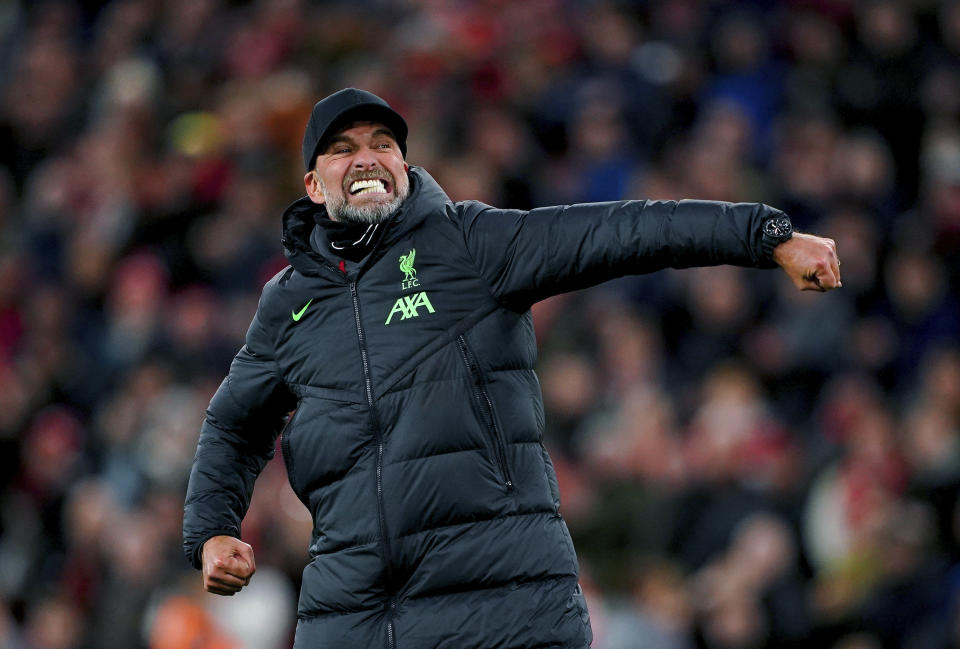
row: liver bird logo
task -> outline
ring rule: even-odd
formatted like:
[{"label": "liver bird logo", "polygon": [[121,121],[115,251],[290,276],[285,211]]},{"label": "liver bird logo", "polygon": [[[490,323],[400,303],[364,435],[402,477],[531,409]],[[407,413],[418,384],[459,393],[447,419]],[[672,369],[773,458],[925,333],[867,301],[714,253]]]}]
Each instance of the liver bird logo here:
[{"label": "liver bird logo", "polygon": [[413,265],[416,253],[415,249],[411,249],[406,255],[402,255],[399,259],[399,268],[405,274],[404,281],[413,280],[417,272]]}]

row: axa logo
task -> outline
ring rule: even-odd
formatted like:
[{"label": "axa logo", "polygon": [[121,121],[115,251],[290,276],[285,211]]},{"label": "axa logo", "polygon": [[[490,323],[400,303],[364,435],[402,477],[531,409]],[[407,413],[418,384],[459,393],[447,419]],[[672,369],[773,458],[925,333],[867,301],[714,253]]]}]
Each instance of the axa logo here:
[{"label": "axa logo", "polygon": [[399,314],[399,320],[406,320],[420,316],[419,309],[425,307],[427,313],[434,313],[435,310],[428,297],[427,293],[425,291],[414,294],[403,296],[396,300],[384,324],[389,325],[394,317]]},{"label": "axa logo", "polygon": [[[405,295],[396,300],[385,321],[385,325],[389,325],[395,316],[399,316],[399,320],[406,320],[421,315],[420,308],[426,308],[425,314],[436,312],[425,290],[409,295]],[[414,262],[416,257],[416,250],[412,247],[408,253],[399,257],[399,268],[404,275],[400,288],[405,291],[420,286]]]},{"label": "axa logo", "polygon": [[407,290],[411,288],[419,286],[419,282],[416,277],[417,272],[413,265],[416,254],[416,249],[411,249],[406,255],[402,255],[399,259],[399,268],[404,274],[404,278],[401,285],[402,290]]}]

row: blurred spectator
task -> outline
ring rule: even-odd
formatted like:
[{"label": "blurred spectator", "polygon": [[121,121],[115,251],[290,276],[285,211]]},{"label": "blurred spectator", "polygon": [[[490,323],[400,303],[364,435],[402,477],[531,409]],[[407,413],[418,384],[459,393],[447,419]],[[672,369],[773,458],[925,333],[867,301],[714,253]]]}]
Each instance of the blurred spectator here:
[{"label": "blurred spectator", "polygon": [[752,153],[762,155],[766,154],[774,118],[780,107],[782,88],[782,67],[769,56],[769,45],[761,16],[742,8],[729,10],[721,15],[711,32],[712,55],[716,70],[705,89],[704,104],[718,99],[732,102],[742,110],[749,123],[749,129],[756,147]]},{"label": "blurred spectator", "polygon": [[597,372],[590,359],[582,354],[568,352],[555,354],[542,365],[540,372],[545,410],[548,414],[546,430],[550,433],[548,440],[567,456],[575,456],[574,441],[580,427],[595,408],[600,395]]},{"label": "blurred spectator", "polygon": [[932,346],[956,339],[954,334],[960,327],[960,307],[956,299],[957,293],[950,290],[948,277],[939,259],[915,248],[897,250],[888,258],[884,269],[887,303],[897,324],[899,343],[898,367],[902,378],[912,377],[920,360]]},{"label": "blurred spectator", "polygon": [[83,645],[83,616],[76,603],[70,601],[65,598],[54,596],[46,596],[37,600],[29,607],[25,622],[25,648],[30,649],[77,649]]},{"label": "blurred spectator", "polygon": [[[859,48],[854,50],[838,77],[839,105],[848,123],[868,125],[885,136],[895,159],[916,161],[922,121],[914,89],[921,70],[918,41],[918,29],[914,7],[892,0],[874,0],[856,5],[855,26]],[[916,164],[902,164],[897,170],[898,184],[910,199],[916,195],[917,181]]]},{"label": "blurred spectator", "polygon": [[735,529],[730,547],[695,575],[696,604],[701,618],[699,625],[703,643],[709,647],[746,647],[783,646],[807,637],[811,629],[811,621],[797,568],[796,546],[791,531],[784,521],[773,515],[758,513],[742,521]]},{"label": "blurred spectator", "polygon": [[631,597],[620,605],[607,612],[605,629],[600,642],[593,645],[599,649],[692,649],[693,607],[690,589],[683,574],[678,567],[665,560],[649,560],[642,563],[636,571]]},{"label": "blurred spectator", "polygon": [[149,649],[238,649],[239,642],[228,637],[225,631],[216,626],[210,615],[204,608],[202,602],[184,596],[171,596],[159,604],[152,617],[149,634]]},{"label": "blurred spectator", "polygon": [[8,605],[4,600],[0,599],[0,642],[6,647],[10,649],[22,649],[24,646],[19,627],[11,615]]}]

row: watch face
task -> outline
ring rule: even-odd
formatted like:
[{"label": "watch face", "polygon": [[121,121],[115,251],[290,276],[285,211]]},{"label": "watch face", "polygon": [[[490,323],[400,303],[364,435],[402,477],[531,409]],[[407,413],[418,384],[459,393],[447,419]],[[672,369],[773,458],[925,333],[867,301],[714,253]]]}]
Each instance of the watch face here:
[{"label": "watch face", "polygon": [[763,232],[767,235],[774,238],[780,239],[788,237],[792,232],[792,226],[790,220],[784,217],[768,219],[763,225]]}]

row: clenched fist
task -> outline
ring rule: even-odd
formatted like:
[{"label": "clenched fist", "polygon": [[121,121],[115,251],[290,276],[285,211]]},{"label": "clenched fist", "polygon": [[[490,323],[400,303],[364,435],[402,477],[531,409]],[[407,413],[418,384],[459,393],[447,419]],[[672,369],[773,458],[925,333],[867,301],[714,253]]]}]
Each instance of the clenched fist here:
[{"label": "clenched fist", "polygon": [[232,596],[248,584],[256,569],[252,546],[233,537],[223,535],[210,538],[204,543],[202,551],[202,568],[204,587],[207,592],[228,596]]},{"label": "clenched fist", "polygon": [[783,268],[799,290],[814,290],[824,292],[842,286],[835,241],[831,239],[795,232],[790,239],[778,245],[773,252],[773,260]]}]

